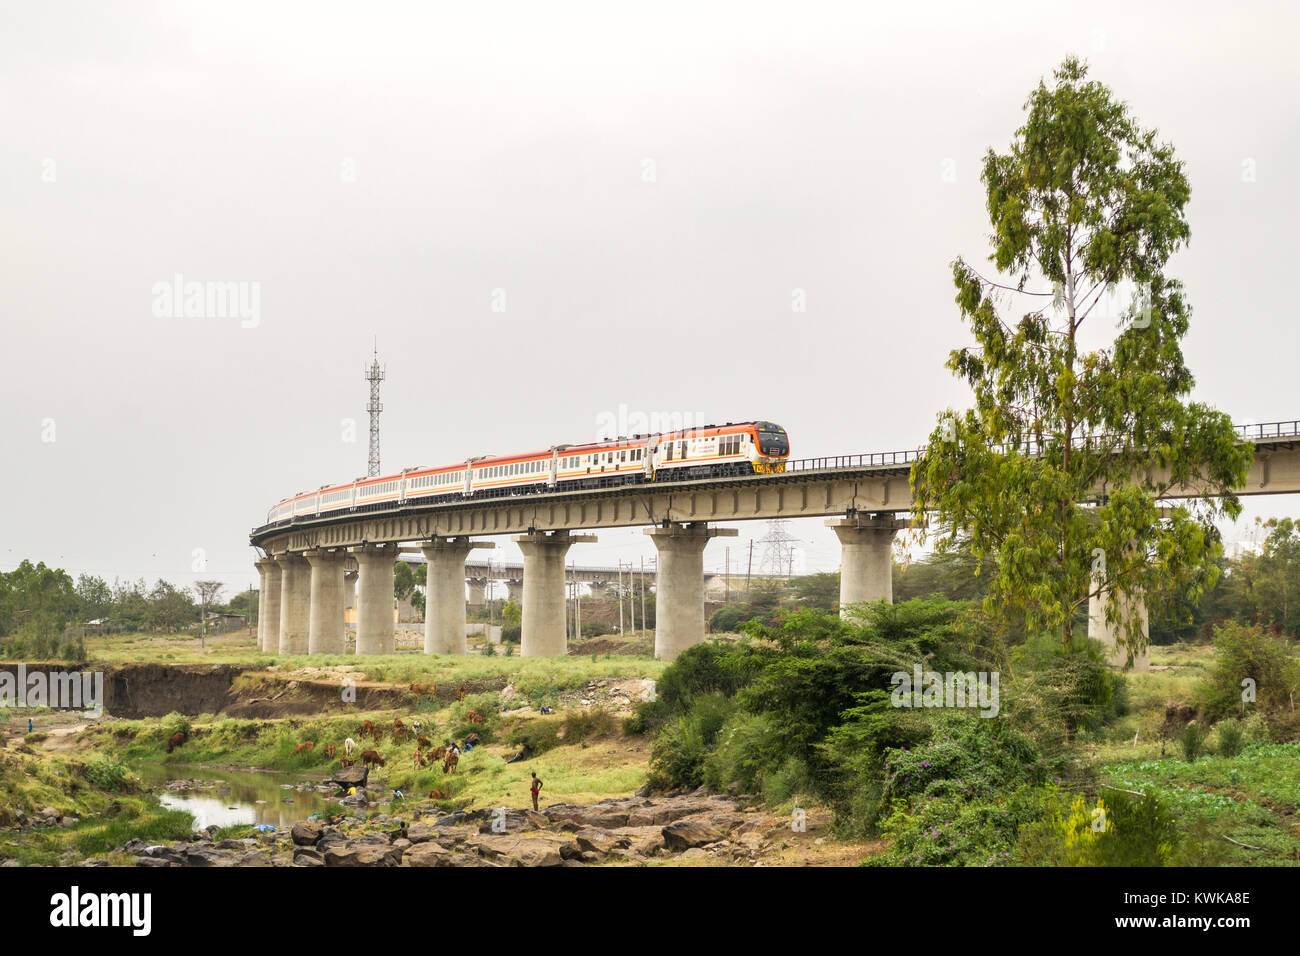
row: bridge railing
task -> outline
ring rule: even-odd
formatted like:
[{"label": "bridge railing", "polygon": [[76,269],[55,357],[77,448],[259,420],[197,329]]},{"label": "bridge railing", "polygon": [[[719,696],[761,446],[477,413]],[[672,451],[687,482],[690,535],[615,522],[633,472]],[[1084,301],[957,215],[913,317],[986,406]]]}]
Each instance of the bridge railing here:
[{"label": "bridge railing", "polygon": [[[852,455],[830,456],[787,460],[786,472],[814,471],[847,468],[878,467],[896,465],[909,465],[925,454],[925,448],[910,450]],[[1251,440],[1288,437],[1300,437],[1300,420],[1237,425],[1233,426],[1241,440]],[[1095,436],[1081,436],[1074,439],[1073,446],[1080,448],[1093,445],[1103,440]],[[1029,441],[1017,447],[1027,454],[1037,454],[1040,450],[1037,442]],[[1005,446],[994,446],[1000,452],[1005,450]]]},{"label": "bridge railing", "polygon": [[799,471],[827,470],[839,468],[854,468],[910,464],[923,454],[923,449],[853,455],[849,455],[787,460],[785,468],[786,472]]},{"label": "bridge railing", "polygon": [[1300,436],[1300,421],[1287,421],[1240,425],[1233,426],[1240,437],[1246,440]]}]

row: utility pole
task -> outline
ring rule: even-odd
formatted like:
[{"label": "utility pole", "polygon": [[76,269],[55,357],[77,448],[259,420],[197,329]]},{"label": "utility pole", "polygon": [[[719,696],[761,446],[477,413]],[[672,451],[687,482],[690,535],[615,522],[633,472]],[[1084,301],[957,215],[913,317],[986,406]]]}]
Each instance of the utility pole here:
[{"label": "utility pole", "polygon": [[617,560],[619,621],[620,629],[620,638],[625,640],[625,634],[623,614],[623,591],[621,558]]},{"label": "utility pole", "polygon": [[642,628],[643,632],[647,629],[646,618],[645,589],[644,555],[640,558],[641,580],[640,584],[641,590],[641,602]]},{"label": "utility pole", "polygon": [[725,550],[726,557],[725,564],[724,580],[725,594],[725,603],[730,604],[730,596],[729,577],[730,573],[729,546]]},{"label": "utility pole", "polygon": [[751,588],[752,561],[753,553],[753,539],[751,538],[749,545],[749,553],[746,577],[746,601],[750,600]]}]

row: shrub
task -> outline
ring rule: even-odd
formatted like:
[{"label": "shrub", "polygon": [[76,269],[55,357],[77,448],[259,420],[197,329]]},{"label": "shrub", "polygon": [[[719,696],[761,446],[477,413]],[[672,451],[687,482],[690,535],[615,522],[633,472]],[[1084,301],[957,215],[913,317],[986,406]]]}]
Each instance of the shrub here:
[{"label": "shrub", "polygon": [[1215,751],[1218,756],[1225,758],[1231,758],[1239,755],[1244,748],[1245,742],[1245,733],[1240,723],[1235,720],[1225,720],[1216,725],[1216,746]]},{"label": "shrub", "polygon": [[1290,707],[1292,695],[1300,684],[1300,664],[1292,654],[1285,640],[1270,634],[1258,627],[1248,627],[1229,621],[1216,628],[1214,635],[1215,661],[1199,691],[1200,702],[1213,719],[1243,713],[1247,706],[1243,699],[1243,679],[1253,679],[1257,706],[1266,712]]},{"label": "shrub", "polygon": [[599,707],[585,710],[572,712],[565,715],[563,724],[564,728],[564,744],[577,743],[591,738],[608,735],[617,732],[619,725],[617,719],[609,712]]},{"label": "shrub", "polygon": [[1012,730],[1003,721],[973,717],[947,716],[938,723],[932,738],[916,747],[886,752],[884,763],[885,782],[883,796],[888,801],[918,797],[929,799],[950,796],[965,799],[986,799],[1025,784],[1041,784],[1045,777],[1045,768],[1040,755],[1028,738]]},{"label": "shrub", "polygon": [[694,788],[703,784],[703,771],[704,761],[728,717],[736,709],[733,701],[720,693],[696,698],[689,712],[668,723],[661,729],[653,747],[649,761],[651,786],[655,788],[674,787]]},{"label": "shrub", "polygon": [[1197,722],[1193,721],[1188,723],[1178,735],[1177,742],[1186,762],[1193,762],[1203,753],[1206,735],[1204,731]]},{"label": "shrub", "polygon": [[[521,624],[517,623],[511,623],[502,625],[501,638],[502,643],[508,645],[517,645],[521,643],[521,637],[522,633]],[[509,654],[509,648],[506,653]]]},{"label": "shrub", "polygon": [[559,745],[559,731],[562,725],[562,718],[542,718],[525,722],[511,732],[507,738],[508,743],[518,746],[525,757],[535,757]]},{"label": "shrub", "polygon": [[741,712],[732,716],[719,732],[715,749],[706,757],[704,765],[704,783],[713,790],[721,791],[733,785],[742,793],[756,793],[760,791],[764,777],[781,765],[788,752],[784,737],[769,716]]},{"label": "shrub", "polygon": [[103,790],[113,791],[119,789],[127,777],[128,769],[124,764],[106,757],[94,760],[85,766],[85,777],[94,785]]},{"label": "shrub", "polygon": [[1182,841],[1174,814],[1155,794],[1136,795],[1109,789],[1091,805],[1082,794],[1071,796],[1049,788],[1046,800],[1046,811],[1039,820],[1021,831],[1015,861],[1022,865],[1093,866],[1167,866],[1181,861],[1175,858]]}]

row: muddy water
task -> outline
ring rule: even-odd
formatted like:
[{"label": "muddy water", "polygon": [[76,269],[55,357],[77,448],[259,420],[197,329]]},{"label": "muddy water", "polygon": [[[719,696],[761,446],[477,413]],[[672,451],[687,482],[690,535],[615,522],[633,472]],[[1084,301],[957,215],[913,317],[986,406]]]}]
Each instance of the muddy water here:
[{"label": "muddy water", "polygon": [[[309,779],[301,774],[241,771],[197,766],[140,764],[132,768],[145,785],[158,792],[160,802],[165,808],[185,810],[194,816],[196,831],[211,825],[269,824],[278,828],[286,827],[315,813],[336,812],[341,808],[317,792],[282,789],[282,785],[295,786]],[[165,788],[173,780],[204,781],[204,786],[188,790],[173,791]]]}]

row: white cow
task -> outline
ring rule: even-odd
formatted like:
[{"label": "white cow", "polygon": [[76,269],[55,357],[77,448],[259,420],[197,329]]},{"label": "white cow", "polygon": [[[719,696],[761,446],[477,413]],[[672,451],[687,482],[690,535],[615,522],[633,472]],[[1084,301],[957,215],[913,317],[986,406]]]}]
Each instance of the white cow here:
[{"label": "white cow", "polygon": [[345,741],[345,749],[346,755],[350,758],[352,755],[356,746],[355,741],[349,736]]}]

